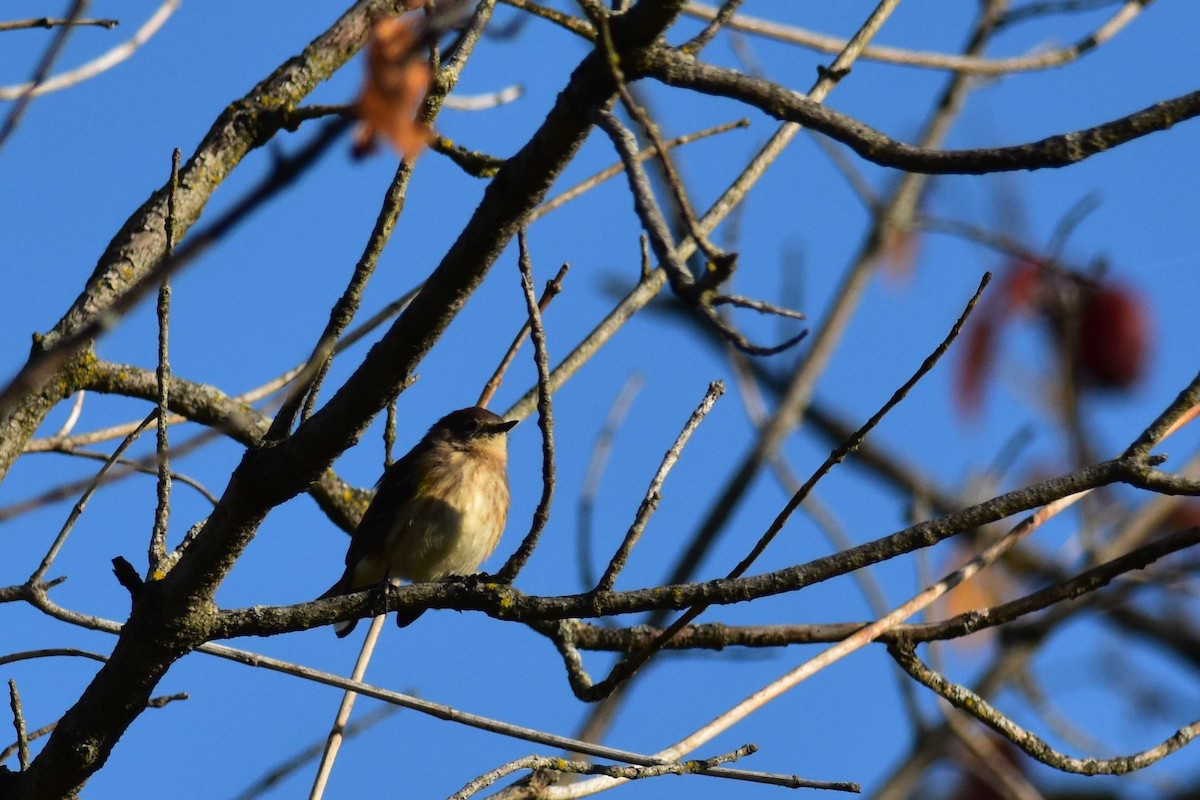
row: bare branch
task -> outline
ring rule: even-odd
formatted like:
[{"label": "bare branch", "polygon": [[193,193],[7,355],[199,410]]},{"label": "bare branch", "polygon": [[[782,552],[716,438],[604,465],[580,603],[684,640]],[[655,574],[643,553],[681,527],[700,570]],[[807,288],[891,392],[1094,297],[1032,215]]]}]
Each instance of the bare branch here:
[{"label": "bare branch", "polygon": [[1085,758],[1081,759],[1068,756],[1056,750],[1039,737],[1017,725],[984,699],[967,688],[949,681],[923,664],[917,657],[911,645],[896,644],[889,647],[889,651],[898,664],[916,680],[937,693],[956,708],[973,716],[1019,747],[1027,754],[1041,763],[1064,772],[1085,775],[1121,775],[1147,767],[1178,750],[1200,735],[1200,720],[1180,729],[1172,736],[1157,746],[1135,754],[1106,759]]},{"label": "bare branch", "polygon": [[1200,115],[1200,90],[1155,104],[1127,116],[1074,132],[1055,135],[1038,141],[1006,147],[963,150],[931,150],[904,144],[850,117],[830,109],[792,90],[733,71],[704,64],[664,47],[647,48],[631,73],[653,77],[667,84],[734,99],[755,106],[771,116],[811,128],[849,146],[862,157],[880,165],[924,174],[974,174],[1065,167],[1146,135],[1168,129],[1178,123]]},{"label": "bare branch", "polygon": [[[0,87],[0,101],[17,99],[23,96],[33,97],[75,86],[108,70],[128,59],[158,32],[172,14],[179,8],[181,0],[166,0],[129,40],[98,57],[76,68],[53,77],[17,85]],[[117,21],[103,20],[57,20],[53,22],[77,26],[88,24],[97,24],[112,28]]]},{"label": "bare branch", "polygon": [[[1071,46],[1007,58],[986,58],[978,56],[915,51],[877,45],[866,48],[860,57],[864,60],[951,71],[964,74],[995,75],[1052,68],[1071,62],[1109,40],[1132,21],[1149,4],[1144,0],[1127,0],[1106,22]],[[766,37],[830,53],[840,52],[846,45],[846,40],[813,32],[800,28],[742,14],[737,14],[724,22],[724,27],[737,31]],[[716,20],[718,11],[715,7],[699,2],[690,2],[684,13],[706,20]],[[1010,22],[1007,18],[997,24]]]}]

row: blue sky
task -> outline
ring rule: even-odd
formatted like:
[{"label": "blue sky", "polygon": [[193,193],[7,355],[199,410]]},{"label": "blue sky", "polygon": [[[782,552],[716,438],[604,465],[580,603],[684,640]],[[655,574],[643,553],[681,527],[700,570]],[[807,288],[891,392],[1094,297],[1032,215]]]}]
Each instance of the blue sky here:
[{"label": "blue sky", "polygon": [[[189,155],[218,113],[333,22],[331,5],[263,2],[187,2],[133,59],[79,87],[37,99],[0,155],[2,375],[21,367],[33,332],[48,330],[81,289],[109,238],[168,174],[172,147]],[[1114,276],[1139,288],[1152,310],[1153,352],[1145,379],[1128,395],[1096,397],[1085,408],[1100,453],[1114,453],[1137,434],[1197,371],[1195,308],[1200,289],[1195,122],[1185,122],[1068,169],[990,177],[948,176],[934,180],[927,209],[1044,245],[1069,208],[1093,192],[1101,200],[1068,241],[1067,258],[1079,266],[1104,256]],[[646,381],[616,441],[595,508],[596,559],[603,563],[628,526],[659,460],[712,379],[730,386],[667,480],[661,504],[617,589],[657,583],[752,439],[727,360],[671,316],[647,310],[555,396],[559,490],[544,541],[517,585],[529,593],[579,592],[575,510],[594,440],[621,385],[635,373]],[[236,394],[265,382],[307,356],[360,251],[396,165],[387,151],[357,163],[342,146],[174,281],[170,359],[177,374]],[[340,697],[327,688],[193,654],[171,669],[158,693],[187,691],[192,699],[141,715],[84,793],[97,799],[164,790],[181,797],[231,797],[277,762],[324,735]],[[982,83],[948,140],[951,148],[1018,143],[1107,121],[1196,88],[1200,5],[1154,2],[1111,42],[1066,67]],[[403,631],[388,626],[367,680],[467,710],[570,735],[586,709],[572,697],[553,647],[538,635],[476,615],[441,612]],[[802,135],[744,203],[735,240],[725,227],[714,238],[740,253],[736,292],[775,301],[788,296],[818,322],[868,226],[868,214],[814,142]],[[1006,488],[1065,467],[1064,442],[1045,407],[1046,350],[1035,325],[1016,326],[1003,346],[982,416],[969,422],[955,415],[950,389],[956,354],[938,366],[872,436],[950,491],[960,491],[1024,427],[1033,437],[1003,481]],[[755,741],[763,749],[743,767],[861,783],[872,792],[910,741],[889,657],[871,648],[816,676],[699,752],[701,757]],[[1003,260],[961,240],[930,233],[909,280],[876,279],[814,395],[859,424],[887,399],[946,333],[985,271]],[[1193,719],[1198,694],[1182,665],[1124,646],[1089,619],[1058,634],[1032,667],[1058,710],[1118,754],[1147,748]],[[614,180],[535,223],[528,234],[539,283],[570,261],[566,290],[545,315],[552,361],[562,356],[604,316],[616,286],[631,286],[638,269],[637,225],[623,180]],[[402,711],[342,750],[327,798],[399,788],[412,796],[446,796],[475,774],[539,748]],[[795,649],[663,658],[638,682],[608,741],[615,746],[651,752],[684,735],[812,654]],[[585,51],[583,42],[532,19],[515,39],[486,39],[462,77],[464,95],[522,85],[522,100],[487,112],[444,112],[438,131],[467,146],[504,156],[524,143]],[[398,448],[408,448],[442,412],[470,404],[525,315],[511,247],[421,367],[419,382],[402,396]],[[315,597],[339,575],[346,539],[303,495],[275,510],[217,595],[222,607],[301,602]],[[128,612],[128,595],[111,577],[110,558],[120,554],[141,566],[155,501],[153,478],[139,477],[102,491],[92,500],[52,573],[70,576],[54,595],[63,606],[119,621]],[[438,263],[485,187],[433,153],[421,158],[404,213],[364,300],[364,318],[408,290]],[[777,123],[728,102],[648,85],[645,96],[669,136],[747,115],[751,127],[684,148],[676,157],[699,209],[715,199]],[[899,139],[911,139],[945,78],[929,71],[861,61],[827,103]],[[850,462],[823,481],[817,493],[857,543],[905,526],[906,500]],[[851,580],[842,580],[759,605],[710,610],[702,620],[746,623],[862,620],[870,614]],[[95,671],[92,662],[71,659],[11,664],[32,727],[57,719]],[[881,31],[880,44],[954,52],[974,5],[909,1]],[[0,586],[24,581],[70,509],[60,503],[2,523]],[[787,499],[764,473],[701,568],[713,578],[737,562]],[[487,568],[495,569],[524,533],[540,493],[537,425],[525,423],[511,434],[513,499],[508,533]],[[112,637],[49,623],[32,609],[0,604],[3,652],[61,645],[107,652]],[[850,35],[872,4],[750,0],[745,12],[839,35]],[[317,630],[235,645],[347,674],[357,646]],[[19,462],[0,490],[2,507],[96,470],[91,461],[32,454]],[[96,1],[88,14],[121,18],[117,30],[84,29],[72,36],[59,68],[81,64],[132,33],[154,5]],[[1000,37],[989,54],[1006,56],[1075,41],[1112,9],[1019,27]],[[144,303],[97,345],[100,357],[152,367],[155,343],[153,306]],[[674,777],[619,789],[626,797],[765,797],[783,790]],[[803,91],[830,57],[750,39],[766,75]],[[809,520],[797,516],[755,569],[766,570],[824,555],[830,549]],[[242,449],[221,441],[177,460],[177,467],[219,494]],[[1,33],[0,84],[26,80],[50,33]],[[372,485],[382,464],[379,422],[334,467],[356,486]],[[1118,785],[1132,797],[1152,797],[1174,778],[1196,774],[1197,756],[1186,751]],[[271,165],[266,148],[250,155],[208,205],[209,219],[240,197]],[[149,410],[142,402],[89,396],[78,431],[139,418]],[[561,190],[615,160],[607,138],[594,134],[554,189]],[[874,570],[894,604],[917,591],[916,564],[906,559]],[[822,461],[829,445],[805,432],[786,443],[785,456],[802,477]],[[312,94],[311,102],[346,102],[358,91],[358,60]],[[176,485],[171,540],[207,512],[202,497]],[[492,406],[500,411],[535,380],[532,361],[524,350]],[[985,662],[990,644],[944,653],[952,676],[965,682]],[[1130,675],[1164,687],[1167,708],[1149,711],[1128,699]],[[736,319],[760,342],[779,339],[795,329],[742,311]],[[1046,554],[1070,547],[1071,519],[1040,532],[1032,544]],[[5,18],[60,14],[45,3],[11,2]],[[326,397],[366,350],[352,347],[332,371]],[[311,781],[309,768],[269,796],[298,796]],[[1020,698],[1001,703],[1026,725],[1042,725]],[[723,36],[705,56],[724,65],[738,62]],[[859,163],[869,183],[884,192],[894,174]],[[1197,444],[1187,431],[1165,449],[1181,461]],[[304,129],[279,141],[285,152],[308,140]],[[609,658],[588,655],[592,675],[606,674]],[[930,568],[944,570],[954,556],[936,549]],[[67,417],[65,404],[45,424],[48,435]],[[676,43],[697,25],[687,20],[668,38]],[[769,363],[782,370],[798,357],[788,352]],[[519,14],[502,6],[497,23]]]}]

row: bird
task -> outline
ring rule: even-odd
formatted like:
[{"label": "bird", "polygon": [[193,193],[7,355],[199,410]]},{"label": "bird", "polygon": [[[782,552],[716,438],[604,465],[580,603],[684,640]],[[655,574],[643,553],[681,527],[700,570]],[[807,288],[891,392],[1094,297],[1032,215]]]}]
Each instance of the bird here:
[{"label": "bird", "polygon": [[[494,551],[505,526],[510,499],[507,477],[507,433],[518,421],[504,419],[481,406],[456,410],[439,419],[410,451],[387,468],[377,485],[377,491],[350,540],[343,576],[318,599],[357,591],[386,580],[437,581],[448,577],[474,574],[482,562]],[[348,636],[358,620],[345,620],[333,624],[338,637]],[[397,625],[404,626],[415,620],[419,613],[397,616]]]}]

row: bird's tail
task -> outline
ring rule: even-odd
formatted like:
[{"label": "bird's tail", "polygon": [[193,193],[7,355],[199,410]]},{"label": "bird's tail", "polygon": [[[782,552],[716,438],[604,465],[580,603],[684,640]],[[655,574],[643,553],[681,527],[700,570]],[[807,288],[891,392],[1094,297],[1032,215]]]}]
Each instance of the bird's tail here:
[{"label": "bird's tail", "polygon": [[[320,600],[345,594],[355,590],[349,584],[347,579],[348,575],[344,575],[327,590],[316,599]],[[335,633],[339,638],[343,638],[349,635],[354,629],[358,621],[357,619],[352,619],[333,623],[333,629]]]}]

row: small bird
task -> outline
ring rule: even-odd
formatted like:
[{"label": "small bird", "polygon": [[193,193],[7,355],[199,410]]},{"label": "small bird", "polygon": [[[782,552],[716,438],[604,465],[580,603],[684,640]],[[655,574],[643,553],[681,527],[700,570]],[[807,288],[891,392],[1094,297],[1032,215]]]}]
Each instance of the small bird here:
[{"label": "small bird", "polygon": [[[377,485],[377,492],[353,535],[345,560],[346,568],[341,578],[318,599],[356,591],[386,580],[397,578],[416,582],[435,581],[451,575],[471,575],[494,550],[505,527],[510,498],[506,472],[507,456],[507,433],[515,424],[479,406],[454,411],[436,422],[416,446],[387,469]],[[335,623],[334,632],[344,638],[354,629],[357,619]],[[403,626],[415,620],[415,616],[398,616],[397,623]]]}]

